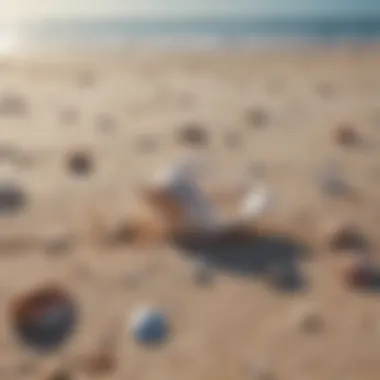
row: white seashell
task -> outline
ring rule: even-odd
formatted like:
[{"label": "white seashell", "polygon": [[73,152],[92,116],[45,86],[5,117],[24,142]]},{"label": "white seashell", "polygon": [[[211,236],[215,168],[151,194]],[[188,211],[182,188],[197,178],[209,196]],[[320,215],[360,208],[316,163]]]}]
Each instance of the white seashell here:
[{"label": "white seashell", "polygon": [[196,180],[197,174],[202,172],[203,168],[200,161],[189,160],[187,159],[159,174],[154,178],[154,186],[166,191],[182,206],[185,216],[195,227],[206,228],[214,226],[218,219],[213,205],[211,201],[200,188]]},{"label": "white seashell", "polygon": [[271,198],[267,189],[263,186],[257,186],[252,189],[246,194],[241,205],[240,212],[240,216],[247,218],[256,218],[263,214],[268,208],[271,202]]}]

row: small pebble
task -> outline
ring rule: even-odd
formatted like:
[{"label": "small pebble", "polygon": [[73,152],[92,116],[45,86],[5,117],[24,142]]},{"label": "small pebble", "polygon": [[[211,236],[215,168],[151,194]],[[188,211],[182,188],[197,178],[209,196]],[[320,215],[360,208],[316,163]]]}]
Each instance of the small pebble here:
[{"label": "small pebble", "polygon": [[154,308],[146,307],[132,314],[130,322],[131,331],[134,338],[137,342],[144,344],[160,344],[164,343],[168,340],[170,333],[170,326],[169,321],[166,315],[162,310]]},{"label": "small pebble", "polygon": [[29,112],[29,107],[25,99],[22,95],[9,93],[3,95],[0,99],[0,114],[4,116],[24,116]]},{"label": "small pebble", "polygon": [[327,241],[329,248],[333,251],[349,251],[356,250],[366,252],[368,248],[369,243],[359,227],[352,223],[348,222],[341,222],[331,226],[328,235],[328,241]]},{"label": "small pebble", "polygon": [[250,126],[254,128],[260,128],[264,127],[268,125],[270,120],[270,115],[268,111],[266,109],[262,108],[251,108],[247,113],[247,118]]},{"label": "small pebble", "polygon": [[74,175],[79,176],[86,176],[90,175],[93,169],[93,160],[90,154],[85,152],[77,152],[72,154],[71,154],[68,159],[68,167],[69,169]]},{"label": "small pebble", "polygon": [[209,135],[205,127],[198,123],[187,123],[181,127],[177,133],[178,141],[187,145],[200,146],[206,146],[209,142]]},{"label": "small pebble", "polygon": [[341,172],[340,168],[332,163],[326,166],[322,173],[320,178],[322,191],[326,194],[332,196],[342,196],[347,195],[349,191],[349,187],[343,178]]},{"label": "small pebble", "polygon": [[25,210],[27,206],[28,202],[28,197],[24,189],[18,184],[11,182],[5,181],[7,182],[0,182],[0,216],[3,216],[18,213]]},{"label": "small pebble", "polygon": [[334,132],[334,139],[336,143],[342,146],[349,147],[355,146],[359,143],[360,139],[360,138],[355,128],[352,124],[348,123],[340,123],[336,128]]},{"label": "small pebble", "polygon": [[311,334],[319,333],[323,330],[324,326],[324,321],[322,316],[318,313],[314,311],[312,311],[304,310],[299,316],[298,323],[301,330],[306,333]]}]

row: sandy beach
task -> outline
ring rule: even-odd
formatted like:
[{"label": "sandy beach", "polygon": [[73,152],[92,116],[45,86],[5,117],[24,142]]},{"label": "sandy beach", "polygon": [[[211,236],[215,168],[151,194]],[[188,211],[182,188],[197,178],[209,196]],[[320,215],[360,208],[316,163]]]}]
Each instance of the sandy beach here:
[{"label": "sandy beach", "polygon": [[[380,371],[379,295],[376,289],[357,289],[356,279],[366,282],[357,257],[365,251],[374,269],[378,262],[380,203],[378,188],[380,177],[380,46],[365,46],[263,51],[145,52],[80,55],[46,55],[0,58],[0,378],[5,379],[133,379],[230,380],[235,379],[378,380]],[[269,260],[264,246],[243,252],[238,241],[219,257],[217,252],[211,253],[207,265],[210,282],[199,281],[197,267],[205,258],[166,240],[132,244],[127,238],[117,243],[105,241],[123,221],[150,214],[138,193],[139,183],[191,151],[215,164],[215,180],[228,186],[248,179],[265,184],[273,202],[262,223],[296,241],[302,241],[302,252],[283,254],[277,238],[279,263],[271,273],[252,262],[251,255],[262,261]],[[13,328],[11,306],[20,295],[51,282],[69,291],[78,306],[78,320],[75,332],[60,350],[43,355],[19,341]],[[163,309],[171,322],[171,335],[166,344],[155,348],[146,347],[132,339],[128,324],[131,313],[145,304]],[[282,288],[282,260],[287,260],[302,280],[290,290]],[[336,234],[347,226],[361,237],[363,244],[351,236],[338,244]],[[14,191],[11,207],[6,186]]]}]

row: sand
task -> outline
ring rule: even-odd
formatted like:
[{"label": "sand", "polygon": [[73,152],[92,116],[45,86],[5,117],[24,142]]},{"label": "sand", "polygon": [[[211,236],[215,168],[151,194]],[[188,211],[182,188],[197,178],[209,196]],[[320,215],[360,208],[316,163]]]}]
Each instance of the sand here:
[{"label": "sand", "polygon": [[[339,268],[341,255],[328,250],[330,224],[342,219],[356,222],[368,239],[375,262],[380,244],[377,229],[379,219],[380,127],[380,50],[377,46],[355,47],[342,46],[334,48],[315,48],[284,51],[136,52],[132,54],[56,55],[2,58],[0,66],[0,180],[20,184],[29,198],[20,215],[7,214],[0,218],[0,274],[1,288],[0,372],[3,379],[49,379],[54,372],[66,367],[75,379],[94,378],[89,369],[75,364],[79,356],[101,353],[105,340],[116,331],[114,367],[100,375],[105,379],[273,379],[325,379],[378,379],[380,371],[379,303],[378,294],[348,290]],[[265,222],[306,242],[311,253],[298,263],[306,285],[290,293],[277,289],[248,266],[241,268],[239,249],[230,251],[228,260],[215,271],[211,283],[205,286],[195,281],[193,257],[178,247],[164,242],[152,242],[137,246],[127,243],[116,245],[103,244],[98,240],[119,220],[149,213],[136,192],[140,182],[189,151],[204,155],[219,168],[215,175],[226,184],[252,176],[265,184],[273,196],[274,202]],[[80,317],[76,333],[63,349],[50,355],[39,355],[17,340],[10,326],[9,305],[16,296],[48,281],[57,281],[71,291],[80,308]],[[134,342],[128,331],[128,318],[141,304],[163,308],[172,321],[173,333],[167,344],[153,350]],[[352,196],[330,194],[322,185],[324,173],[336,164]],[[199,125],[204,134],[201,142],[186,147],[178,137],[185,125]],[[309,313],[323,323],[316,332],[304,331],[303,320]],[[356,138],[352,144],[339,140],[339,128],[353,129]],[[68,161],[72,154],[84,155],[75,165],[77,175],[70,170]],[[53,249],[58,244],[64,245],[62,250]]]}]

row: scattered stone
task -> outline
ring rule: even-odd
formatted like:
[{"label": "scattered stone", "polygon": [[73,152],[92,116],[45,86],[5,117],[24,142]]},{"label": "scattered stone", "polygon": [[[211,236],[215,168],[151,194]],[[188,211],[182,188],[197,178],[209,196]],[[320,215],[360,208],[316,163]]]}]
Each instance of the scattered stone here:
[{"label": "scattered stone", "polygon": [[200,285],[204,286],[205,285],[209,285],[213,282],[214,276],[214,272],[212,268],[208,264],[201,262],[197,262],[194,266],[194,271],[193,273],[195,282]]},{"label": "scattered stone", "polygon": [[15,214],[25,210],[27,206],[28,202],[28,197],[24,189],[18,184],[12,182],[4,181],[0,181],[0,216]]},{"label": "scattered stone", "polygon": [[341,222],[343,223],[338,223],[332,226],[329,232],[328,243],[329,248],[333,251],[360,251],[364,252],[368,251],[368,247],[369,243],[362,232],[359,227],[349,222]]},{"label": "scattered stone", "polygon": [[324,169],[322,173],[320,178],[322,191],[326,194],[330,196],[344,196],[348,194],[350,190],[349,186],[343,178],[341,172],[340,167],[333,163],[329,163]]},{"label": "scattered stone", "polygon": [[319,333],[323,330],[324,326],[324,319],[317,311],[303,310],[299,316],[298,323],[299,326],[302,331],[308,334],[314,334]]},{"label": "scattered stone", "polygon": [[208,133],[205,127],[198,123],[188,123],[182,126],[178,131],[177,135],[179,142],[183,143],[187,145],[198,146],[206,146],[209,142],[210,138]]},{"label": "scattered stone", "polygon": [[334,139],[338,144],[342,146],[349,147],[356,146],[360,141],[360,137],[357,132],[355,128],[352,124],[348,123],[343,123],[339,124],[334,132]]},{"label": "scattered stone", "polygon": [[240,135],[237,132],[233,131],[227,131],[224,136],[224,142],[227,148],[233,149],[239,147],[241,144],[241,139]]},{"label": "scattered stone", "polygon": [[20,94],[8,93],[3,95],[0,99],[0,115],[5,116],[25,116],[29,111],[29,107],[27,103],[25,98]]},{"label": "scattered stone", "polygon": [[34,349],[42,352],[58,349],[69,337],[73,331],[77,320],[77,312],[74,304],[67,292],[59,287],[51,286],[34,290],[20,296],[13,300],[10,306],[10,318],[13,330],[18,338],[25,344]]},{"label": "scattered stone", "polygon": [[247,116],[248,122],[251,127],[256,128],[262,128],[268,125],[270,121],[270,115],[269,113],[266,109],[262,108],[253,108],[248,111]]},{"label": "scattered stone", "polygon": [[74,152],[76,153],[71,154],[68,159],[68,167],[69,169],[74,175],[79,176],[87,176],[92,173],[93,167],[93,160],[90,154],[86,152]]},{"label": "scattered stone", "polygon": [[132,334],[135,340],[140,343],[147,344],[161,344],[167,342],[170,334],[170,324],[168,319],[166,315],[162,310],[154,308],[146,307],[135,312],[131,317],[130,325]]}]

